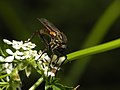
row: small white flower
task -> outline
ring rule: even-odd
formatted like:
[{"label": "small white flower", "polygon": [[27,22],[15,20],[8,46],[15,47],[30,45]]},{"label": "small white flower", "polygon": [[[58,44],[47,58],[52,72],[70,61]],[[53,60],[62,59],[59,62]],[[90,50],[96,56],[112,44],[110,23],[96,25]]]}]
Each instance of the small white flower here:
[{"label": "small white flower", "polygon": [[26,59],[27,59],[31,57],[30,54],[30,52],[28,51],[24,51],[25,60]]},{"label": "small white flower", "polygon": [[61,57],[59,57],[59,59],[57,63],[58,64],[60,64],[64,62],[65,58],[65,56]]},{"label": "small white flower", "polygon": [[38,55],[36,50],[31,50],[27,51],[24,51],[24,55],[26,59],[30,58],[34,58]]},{"label": "small white flower", "polygon": [[19,59],[24,60],[25,58],[25,56],[21,56],[21,58]]},{"label": "small white flower", "polygon": [[0,56],[0,61],[4,61],[4,57]]},{"label": "small white flower", "polygon": [[47,54],[47,52],[44,56],[44,60],[43,58],[44,62],[46,60],[48,62],[52,61],[51,60],[51,59]]},{"label": "small white flower", "polygon": [[41,58],[42,54],[43,54],[41,50],[40,50],[38,54],[35,56],[35,60],[37,60]]},{"label": "small white flower", "polygon": [[12,62],[14,60],[14,56],[9,56],[7,57],[6,57],[4,61],[7,62]]},{"label": "small white flower", "polygon": [[28,42],[24,42],[23,44],[23,41],[20,41],[12,40],[12,42],[6,39],[3,39],[3,41],[9,45],[11,44],[13,48],[17,50],[21,48],[24,50],[29,50],[35,48],[36,45],[34,43]]},{"label": "small white flower", "polygon": [[34,49],[36,45],[33,43],[30,42],[26,43],[28,47],[32,49],[33,47]]},{"label": "small white flower", "polygon": [[7,74],[10,74],[12,72],[13,68],[12,63],[11,64],[7,63],[6,62],[4,66],[6,69]]},{"label": "small white flower", "polygon": [[31,52],[31,54],[34,58],[37,54],[38,55],[36,50],[30,50]]},{"label": "small white flower", "polygon": [[12,55],[5,58],[7,59],[4,59],[8,62],[12,62],[14,59],[14,58],[18,60],[20,60],[23,55],[23,52],[18,51],[18,50],[13,53],[12,50],[8,49],[6,49],[6,52],[10,55]]},{"label": "small white flower", "polygon": [[43,60],[45,62],[50,62],[51,60],[51,58],[46,54],[48,53],[43,53],[41,57],[40,56],[40,60]]},{"label": "small white flower", "polygon": [[40,57],[40,55],[38,54],[35,56],[35,60],[38,60]]},{"label": "small white flower", "polygon": [[23,41],[19,41],[13,40],[12,43],[13,41],[12,46],[13,48],[17,50],[21,48],[23,45]]},{"label": "small white flower", "polygon": [[[10,63],[6,63],[2,65],[4,66],[2,67],[4,67],[7,74],[10,74],[12,72],[13,68],[12,63],[8,64]],[[4,57],[0,56],[0,61],[8,62],[12,62],[11,61],[9,61],[13,59],[9,59],[12,58],[12,56],[6,57],[8,58],[2,58]]]},{"label": "small white flower", "polygon": [[24,50],[29,50],[35,48],[36,45],[33,43],[29,42],[25,42],[22,46],[21,48]]},{"label": "small white flower", "polygon": [[49,67],[46,66],[44,69],[44,72],[45,76],[50,77],[48,76],[54,77],[55,75],[56,74],[51,71],[49,71]]},{"label": "small white flower", "polygon": [[9,49],[6,49],[6,52],[11,55],[14,53]]},{"label": "small white flower", "polygon": [[43,69],[44,71],[45,76],[48,76],[48,69],[50,68],[46,67]]},{"label": "small white flower", "polygon": [[52,72],[48,72],[48,73],[47,77],[48,76],[54,77],[55,75],[56,74]]},{"label": "small white flower", "polygon": [[12,42],[6,39],[3,39],[4,43],[9,44],[7,45],[12,44]]}]

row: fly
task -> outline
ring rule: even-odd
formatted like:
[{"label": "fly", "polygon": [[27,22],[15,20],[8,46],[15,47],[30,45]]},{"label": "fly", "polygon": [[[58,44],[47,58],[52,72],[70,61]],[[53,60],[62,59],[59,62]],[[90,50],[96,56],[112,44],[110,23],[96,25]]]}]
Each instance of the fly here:
[{"label": "fly", "polygon": [[55,49],[56,50],[62,54],[63,55],[65,55],[65,52],[67,47],[66,43],[67,45],[67,39],[66,35],[62,32],[59,31],[52,23],[47,20],[43,18],[40,19],[38,19],[44,26],[45,28],[40,30],[39,33],[40,34],[42,38],[44,38],[44,40],[45,40],[44,36],[42,35],[48,35],[51,39],[52,40],[48,43],[46,42],[48,41],[45,41],[46,45],[47,43],[48,45],[54,54]]},{"label": "fly", "polygon": [[[49,49],[53,54],[54,55],[56,51],[61,55],[59,56],[65,56],[65,59],[62,63],[61,61],[61,65],[67,58],[66,53],[67,44],[66,46],[67,42],[67,38],[66,35],[57,28],[50,22],[46,19],[44,18],[39,18],[41,19],[37,18],[42,24],[43,24],[44,28],[39,30],[34,33],[33,32],[33,36],[32,34],[31,37],[27,40],[29,41],[30,40],[37,34],[41,37],[47,48],[45,48],[43,52],[45,52]],[[49,41],[45,38],[45,34],[46,35],[50,37],[50,41]]]}]

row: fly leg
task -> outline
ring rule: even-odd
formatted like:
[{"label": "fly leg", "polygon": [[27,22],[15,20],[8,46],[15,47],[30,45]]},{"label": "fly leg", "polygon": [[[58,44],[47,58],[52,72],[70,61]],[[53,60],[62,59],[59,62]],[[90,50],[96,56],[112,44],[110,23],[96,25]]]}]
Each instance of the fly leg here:
[{"label": "fly leg", "polygon": [[34,37],[36,35],[40,32],[38,30],[34,32],[30,37],[31,38],[28,38],[26,42],[27,42],[31,41]]}]

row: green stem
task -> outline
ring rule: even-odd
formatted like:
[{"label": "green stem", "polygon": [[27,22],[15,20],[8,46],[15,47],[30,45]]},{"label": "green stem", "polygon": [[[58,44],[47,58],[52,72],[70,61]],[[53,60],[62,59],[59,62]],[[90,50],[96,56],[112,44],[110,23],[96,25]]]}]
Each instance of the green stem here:
[{"label": "green stem", "polygon": [[35,90],[43,81],[43,77],[39,78],[38,81],[28,90]]},{"label": "green stem", "polygon": [[6,75],[0,75],[0,79],[3,78],[4,78],[10,75],[8,74],[4,74]]},{"label": "green stem", "polygon": [[[119,17],[120,15],[120,1],[118,0],[114,0],[106,9],[104,12],[101,16],[96,23],[88,36],[83,44],[82,48],[87,48],[89,47],[98,45],[104,38],[107,33],[110,29],[110,28],[115,22]],[[81,78],[84,72],[86,67],[90,61],[92,57],[93,56],[91,56],[82,58],[80,59],[82,60],[78,60],[70,67],[72,67],[68,75],[63,79],[65,84],[72,85],[76,85],[76,81],[77,83],[80,77]],[[77,51],[76,53],[70,54],[68,56],[69,59],[73,59],[72,58],[74,59],[72,55],[75,54],[77,54]],[[81,54],[83,54],[82,52],[84,51],[80,51]],[[87,54],[86,54],[82,56],[87,56]],[[79,56],[81,57],[81,55]]]},{"label": "green stem", "polygon": [[74,52],[67,55],[68,56],[68,60],[71,61],[77,59],[81,57],[86,57],[84,56],[92,55],[100,53],[114,49],[120,47],[120,39],[116,39],[118,40],[114,40],[110,42],[109,42],[99,45],[85,49]]}]

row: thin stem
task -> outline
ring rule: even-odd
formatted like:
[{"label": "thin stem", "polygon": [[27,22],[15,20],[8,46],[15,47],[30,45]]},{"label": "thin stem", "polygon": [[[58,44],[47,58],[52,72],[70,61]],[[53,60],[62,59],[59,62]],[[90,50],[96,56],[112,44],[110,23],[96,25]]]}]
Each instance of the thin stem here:
[{"label": "thin stem", "polygon": [[39,78],[38,81],[28,90],[35,90],[43,81],[43,77]]},{"label": "thin stem", "polygon": [[[105,36],[110,29],[110,28],[116,21],[119,18],[120,14],[120,0],[114,0],[105,10],[104,12],[100,17],[93,27],[93,28],[87,37],[85,41],[86,42],[83,42],[82,48],[87,48],[89,47],[98,45],[105,37]],[[71,70],[70,70],[68,75],[63,79],[65,84],[67,83],[69,85],[76,85],[76,84],[78,81],[82,76],[84,72],[92,57],[93,56],[89,56],[87,57],[81,58],[81,60],[77,60],[71,67]]]},{"label": "thin stem", "polygon": [[[120,39],[116,39],[118,40],[114,40],[103,44],[92,47],[85,49],[74,52],[67,55],[68,56],[68,60],[71,61],[77,59],[81,57],[83,57],[96,54],[108,51],[113,49],[118,48],[120,47]],[[66,62],[67,62],[67,61],[66,60]]]}]

